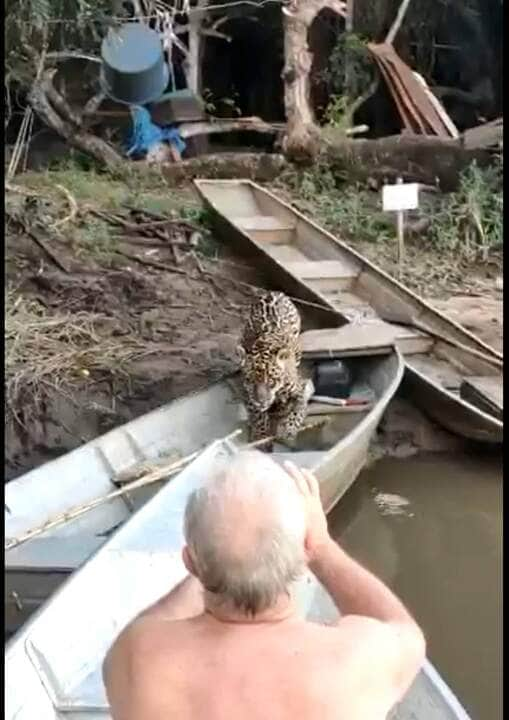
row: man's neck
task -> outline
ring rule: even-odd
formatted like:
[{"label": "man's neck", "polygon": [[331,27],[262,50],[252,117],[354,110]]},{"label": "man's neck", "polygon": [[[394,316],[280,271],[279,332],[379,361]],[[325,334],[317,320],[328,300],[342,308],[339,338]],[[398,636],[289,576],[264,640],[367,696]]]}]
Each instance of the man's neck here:
[{"label": "man's neck", "polygon": [[285,594],[279,596],[277,600],[271,607],[253,615],[248,614],[243,611],[233,607],[229,604],[224,602],[219,602],[215,596],[209,593],[205,592],[204,598],[205,606],[205,613],[220,622],[228,624],[247,625],[278,623],[294,618],[297,614],[295,605],[291,597]]}]

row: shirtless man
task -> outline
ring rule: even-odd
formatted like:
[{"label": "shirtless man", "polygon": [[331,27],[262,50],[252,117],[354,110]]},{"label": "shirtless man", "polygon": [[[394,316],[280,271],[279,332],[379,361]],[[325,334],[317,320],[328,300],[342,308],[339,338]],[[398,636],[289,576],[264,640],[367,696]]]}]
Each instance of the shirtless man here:
[{"label": "shirtless man", "polygon": [[[382,583],[353,560],[330,538],[320,501],[317,481],[312,474],[289,464],[281,469],[265,454],[250,452],[237,455],[190,497],[186,510],[184,562],[190,575],[161,600],[138,616],[120,635],[108,653],[103,670],[113,720],[382,720],[403,696],[418,673],[425,657],[424,635],[403,605]],[[300,618],[289,593],[293,582],[304,571],[306,564],[328,591],[343,616],[331,627],[312,623]]]}]

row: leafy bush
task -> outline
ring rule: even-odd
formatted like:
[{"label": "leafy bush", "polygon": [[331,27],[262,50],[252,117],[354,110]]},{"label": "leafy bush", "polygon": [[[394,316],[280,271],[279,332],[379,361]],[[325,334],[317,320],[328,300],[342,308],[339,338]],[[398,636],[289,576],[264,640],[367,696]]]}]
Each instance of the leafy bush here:
[{"label": "leafy bush", "polygon": [[502,247],[503,241],[503,197],[502,190],[503,162],[501,158],[492,166],[481,170],[475,162],[463,172],[458,190],[445,198],[433,216],[430,231],[430,238],[437,247],[456,252],[467,260],[474,260],[480,257],[483,261],[487,260],[490,250]]}]

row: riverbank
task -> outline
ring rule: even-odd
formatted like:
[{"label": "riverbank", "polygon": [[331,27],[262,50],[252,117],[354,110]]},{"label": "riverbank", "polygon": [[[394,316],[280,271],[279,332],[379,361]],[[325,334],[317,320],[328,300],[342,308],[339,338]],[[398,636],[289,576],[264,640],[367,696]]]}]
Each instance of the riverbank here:
[{"label": "riverbank", "polygon": [[[246,309],[257,287],[264,287],[265,279],[208,232],[206,219],[191,186],[169,188],[159,173],[133,173],[117,178],[75,168],[18,176],[6,194],[6,400],[7,419],[5,475],[7,480],[161,404],[231,373],[236,367],[235,346]],[[502,294],[495,281],[501,272],[496,255],[485,264],[443,272],[440,286],[423,283],[434,292],[433,302],[495,346],[502,347]],[[423,285],[412,252],[419,253],[421,269],[432,266],[443,268],[448,263],[432,248],[410,243],[408,247],[408,267],[403,281],[421,292]],[[153,240],[130,233],[138,218],[132,207],[153,213],[143,221],[158,216],[173,217],[175,233]],[[438,449],[449,444],[449,436],[437,443],[433,425],[414,418],[412,437],[397,443],[400,454],[423,443],[426,449]],[[394,247],[388,234],[380,244],[349,238],[356,248],[390,272],[394,272]],[[279,182],[273,189],[337,233],[344,227],[339,215],[335,224],[311,206],[302,207],[302,195],[290,183]],[[391,426],[392,409],[386,419],[386,441],[398,424]],[[408,412],[400,402],[396,415]],[[393,441],[388,441],[386,452],[391,452]],[[122,218],[122,228],[113,218]]]}]

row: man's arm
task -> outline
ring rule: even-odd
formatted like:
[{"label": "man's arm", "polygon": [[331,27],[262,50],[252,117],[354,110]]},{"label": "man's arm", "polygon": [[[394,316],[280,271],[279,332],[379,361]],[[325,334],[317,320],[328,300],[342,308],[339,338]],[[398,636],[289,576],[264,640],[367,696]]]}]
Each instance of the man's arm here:
[{"label": "man's arm", "polygon": [[342,614],[338,626],[353,637],[365,638],[369,662],[375,667],[380,663],[382,676],[390,678],[389,694],[395,693],[395,702],[407,691],[424,662],[426,650],[425,640],[422,631],[401,602],[382,582],[351,558],[334,541],[330,540],[317,548],[309,566],[313,573],[326,589]]},{"label": "man's arm", "polygon": [[401,602],[383,583],[354,560],[333,541],[329,535],[326,518],[321,505],[318,481],[310,472],[288,464],[287,468],[302,496],[306,506],[308,525],[306,544],[309,568],[329,593],[343,617],[339,623],[343,630],[360,639],[365,638],[368,651],[366,665],[380,666],[382,676],[389,677],[393,692],[397,699],[405,693],[424,662],[426,646],[422,631]]}]

